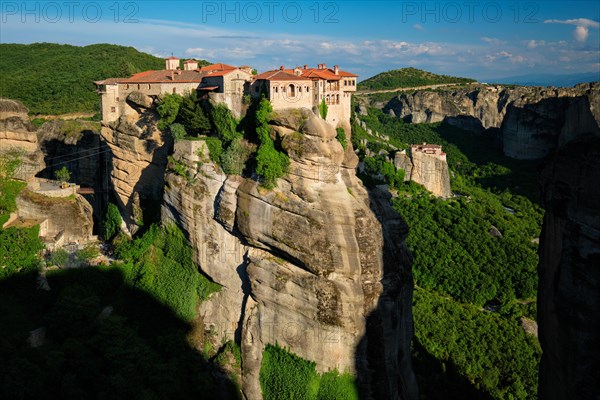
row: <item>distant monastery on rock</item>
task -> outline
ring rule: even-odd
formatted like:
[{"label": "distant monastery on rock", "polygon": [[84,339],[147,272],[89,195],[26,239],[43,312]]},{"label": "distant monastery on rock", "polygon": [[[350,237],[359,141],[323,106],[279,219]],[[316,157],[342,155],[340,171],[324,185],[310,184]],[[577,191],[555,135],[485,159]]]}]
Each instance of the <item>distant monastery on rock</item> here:
[{"label": "distant monastery on rock", "polygon": [[308,108],[317,112],[319,104],[323,101],[328,105],[327,121],[334,125],[349,128],[351,109],[351,94],[356,91],[357,75],[339,69],[337,65],[330,69],[324,64],[320,64],[315,68],[310,68],[306,65],[290,69],[284,67],[254,75],[250,66],[237,67],[221,63],[200,67],[195,60],[187,60],[183,62],[183,71],[180,67],[180,59],[171,56],[165,60],[165,69],[161,70],[140,72],[129,78],[111,78],[95,82],[101,95],[102,117],[103,121],[110,122],[118,119],[127,96],[134,91],[151,96],[169,93],[185,94],[195,90],[200,97],[207,97],[216,102],[226,104],[236,116],[239,116],[244,96],[259,97],[263,95],[271,101],[274,110],[289,108]]}]

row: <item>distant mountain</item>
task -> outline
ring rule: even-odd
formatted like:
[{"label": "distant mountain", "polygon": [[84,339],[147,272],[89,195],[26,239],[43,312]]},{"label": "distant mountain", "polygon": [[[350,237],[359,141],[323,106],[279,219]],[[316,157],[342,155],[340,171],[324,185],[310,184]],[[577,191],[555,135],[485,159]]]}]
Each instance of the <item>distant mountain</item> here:
[{"label": "distant mountain", "polygon": [[361,82],[357,85],[358,90],[381,90],[421,86],[450,83],[464,83],[475,82],[474,79],[435,74],[430,72],[410,67],[384,72],[367,79]]},{"label": "distant mountain", "polygon": [[[49,43],[36,43],[32,44],[0,44],[0,96],[20,100],[35,114],[59,114],[75,112],[99,112],[99,99],[92,82],[110,77],[126,77],[141,71],[155,69],[164,69],[164,60],[160,58],[141,52],[132,47],[127,47],[109,44],[95,44],[82,47]],[[207,61],[200,61],[200,65],[206,65]]]},{"label": "distant mountain", "polygon": [[480,81],[489,83],[510,84],[514,84],[526,86],[544,86],[567,87],[571,87],[579,83],[582,83],[596,81],[600,81],[600,72],[594,72],[590,73],[570,74],[557,75],[551,74],[531,74],[516,76],[501,78],[497,78],[481,79]]}]

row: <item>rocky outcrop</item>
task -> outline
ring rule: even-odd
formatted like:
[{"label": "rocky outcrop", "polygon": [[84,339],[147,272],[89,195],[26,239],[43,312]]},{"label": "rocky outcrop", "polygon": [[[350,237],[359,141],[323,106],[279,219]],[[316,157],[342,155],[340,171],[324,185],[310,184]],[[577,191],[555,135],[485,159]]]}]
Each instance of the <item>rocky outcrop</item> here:
[{"label": "rocky outcrop", "polygon": [[600,200],[600,137],[586,137],[577,139],[559,149],[545,167],[541,176],[543,203],[546,210],[540,244],[539,284],[537,313],[539,326],[539,338],[543,352],[540,369],[539,397],[544,400],[565,399],[594,399],[600,394],[600,305]]},{"label": "rocky outcrop", "polygon": [[483,85],[452,90],[446,89],[435,91],[418,91],[402,94],[393,99],[384,106],[384,110],[393,111],[396,116],[409,120],[415,123],[446,121],[451,124],[471,131],[480,132],[489,129],[500,129],[505,154],[513,158],[532,159],[544,157],[559,145],[567,142],[581,132],[595,133],[599,131],[600,119],[600,83],[581,84],[571,88],[522,87],[511,88]]},{"label": "rocky outcrop", "polygon": [[82,196],[78,195],[62,198],[44,196],[24,188],[16,199],[18,216],[23,219],[40,220],[48,219],[48,236],[53,237],[62,232],[63,232],[66,243],[73,242],[84,243],[91,239],[93,226],[92,213],[92,207]]},{"label": "rocky outcrop", "polygon": [[[319,372],[335,368],[357,374],[363,398],[389,398],[416,399],[418,395],[410,359],[412,280],[409,256],[403,241],[407,230],[386,198],[377,200],[366,191],[353,172],[358,160],[351,150],[344,151],[336,138],[336,130],[309,110],[292,110],[274,114],[272,135],[290,155],[290,171],[273,190],[262,189],[255,180],[222,176],[208,160],[200,142],[177,142],[172,171],[167,174],[162,221],[174,221],[183,228],[195,249],[196,259],[204,272],[225,288],[200,307],[205,324],[214,324],[226,338],[241,340],[243,364],[243,389],[247,398],[262,399],[259,377],[263,349],[266,344],[279,343],[305,359],[315,361]],[[386,217],[379,222],[372,208]]]},{"label": "rocky outcrop", "polygon": [[449,171],[447,161],[445,155],[430,154],[420,151],[412,151],[410,156],[404,151],[395,153],[394,162],[395,169],[401,169],[405,171],[405,182],[410,180],[422,185],[429,191],[436,196],[446,198],[451,197],[452,195],[450,184]]},{"label": "rocky outcrop", "polygon": [[122,114],[116,121],[102,124],[101,135],[108,145],[107,152],[110,156],[112,185],[119,201],[124,220],[130,232],[136,231],[140,221],[134,217],[134,193],[138,193],[141,209],[155,209],[162,199],[165,169],[167,162],[167,157],[172,146],[172,141],[160,132],[156,125],[158,118],[153,110],[140,108],[139,111],[125,103],[122,109]]},{"label": "rocky outcrop", "polygon": [[44,158],[42,153],[39,148],[35,127],[29,120],[27,108],[21,103],[17,101],[6,99],[0,99],[0,153],[13,152],[21,159],[22,163],[15,173],[14,178],[24,180],[29,180],[33,178],[37,172],[44,168]]}]

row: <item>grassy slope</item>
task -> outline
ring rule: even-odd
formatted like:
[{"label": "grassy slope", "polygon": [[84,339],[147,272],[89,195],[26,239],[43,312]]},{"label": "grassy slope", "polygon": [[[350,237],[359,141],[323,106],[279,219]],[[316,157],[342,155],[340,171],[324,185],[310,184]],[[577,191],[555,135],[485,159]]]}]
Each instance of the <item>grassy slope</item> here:
[{"label": "grassy slope", "polygon": [[454,83],[463,83],[474,82],[475,80],[467,78],[456,77],[444,75],[440,75],[410,67],[381,73],[363,81],[358,84],[358,90],[380,90],[393,89],[407,87],[413,87],[437,84]]},{"label": "grassy slope", "polygon": [[[95,44],[82,47],[47,43],[35,43],[33,44],[0,44],[0,96],[19,100],[23,102],[33,114],[59,114],[75,112],[99,112],[99,102],[93,81],[113,77],[126,77],[141,71],[164,68],[164,60],[160,58],[138,51],[134,48],[108,44]],[[207,64],[202,60],[201,65]]]}]

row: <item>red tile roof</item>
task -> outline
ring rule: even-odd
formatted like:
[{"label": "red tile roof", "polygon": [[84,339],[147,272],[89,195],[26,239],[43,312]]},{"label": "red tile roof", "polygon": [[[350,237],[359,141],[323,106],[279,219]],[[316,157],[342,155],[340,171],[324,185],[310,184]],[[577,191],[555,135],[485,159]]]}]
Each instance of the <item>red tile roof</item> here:
[{"label": "red tile roof", "polygon": [[297,76],[293,74],[293,71],[289,72],[291,70],[272,70],[274,71],[269,71],[259,74],[255,78],[256,80],[260,80],[283,81],[298,81],[311,80],[306,77],[302,76]]},{"label": "red tile roof", "polygon": [[334,70],[330,68],[319,69],[319,68],[305,68],[298,67],[301,71],[301,76],[295,76],[294,69],[283,69],[268,71],[261,74],[256,77],[256,79],[274,79],[262,77],[270,73],[274,74],[280,72],[288,74],[293,75],[300,80],[303,78],[307,78],[313,80],[340,80],[346,77],[357,77],[358,75],[353,74],[349,72],[338,70],[338,74],[336,75]]},{"label": "red tile roof", "polygon": [[200,70],[208,72],[209,71],[218,71],[233,70],[237,68],[237,67],[221,63],[216,63],[218,64],[214,64],[206,66],[201,67]]},{"label": "red tile roof", "polygon": [[[197,70],[187,71],[178,70],[180,71],[162,70],[157,71],[153,70],[138,73],[127,79],[120,80],[119,83],[171,83],[169,82],[188,83],[196,82],[200,83],[203,77],[206,76],[206,73],[202,73]],[[172,75],[174,79],[170,79]]]},{"label": "red tile roof", "polygon": [[197,63],[197,61],[190,59],[185,61],[184,60],[184,64]]},{"label": "red tile roof", "polygon": [[179,58],[172,56],[167,58],[165,59],[167,60],[179,60]]}]

